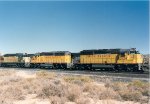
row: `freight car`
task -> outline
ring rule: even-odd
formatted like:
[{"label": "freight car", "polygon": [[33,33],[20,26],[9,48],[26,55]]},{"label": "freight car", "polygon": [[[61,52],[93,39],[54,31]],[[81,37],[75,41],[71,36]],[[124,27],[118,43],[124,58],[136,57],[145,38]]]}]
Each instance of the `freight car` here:
[{"label": "freight car", "polygon": [[30,67],[35,68],[47,68],[45,67],[49,68],[60,69],[65,69],[70,68],[71,62],[71,52],[67,51],[57,51],[55,52],[47,52],[37,53],[31,58]]},{"label": "freight car", "polygon": [[98,69],[105,70],[122,71],[143,71],[142,66],[143,60],[143,56],[134,48],[130,48],[132,49],[106,49],[90,50],[84,50],[80,52],[80,56],[79,63],[74,64],[74,68],[77,69],[86,70],[84,69],[94,70]]}]

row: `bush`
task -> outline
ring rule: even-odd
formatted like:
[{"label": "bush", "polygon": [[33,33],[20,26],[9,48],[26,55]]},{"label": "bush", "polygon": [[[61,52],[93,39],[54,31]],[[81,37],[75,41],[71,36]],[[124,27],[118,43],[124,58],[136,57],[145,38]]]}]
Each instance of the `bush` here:
[{"label": "bush", "polygon": [[82,93],[82,91],[80,87],[76,85],[71,84],[68,89],[68,93],[66,95],[67,99],[72,102],[75,102],[79,97],[80,99],[80,97]]},{"label": "bush", "polygon": [[44,80],[46,81],[41,82],[39,90],[37,93],[37,96],[40,97],[45,98],[49,98],[51,96],[56,96],[61,97],[65,95],[65,92],[67,88],[65,88],[67,87],[61,84],[62,83],[55,85],[57,84],[55,84],[49,80]]},{"label": "bush", "polygon": [[131,81],[133,82],[129,83],[127,87],[128,87],[128,89],[141,92],[143,96],[149,96],[150,94],[149,90],[150,86],[150,84],[146,82],[138,81],[140,80],[134,80],[136,81]]},{"label": "bush", "polygon": [[100,101],[102,99],[112,99],[121,100],[121,99],[120,95],[111,88],[106,88],[106,89],[100,92],[99,93],[99,97]]},{"label": "bush", "polygon": [[82,96],[78,99],[77,99],[76,103],[79,104],[95,104],[93,100],[93,99],[86,97]]},{"label": "bush", "polygon": [[119,91],[127,90],[128,88],[127,89],[127,84],[122,82],[115,82],[110,85],[113,90],[118,92]]},{"label": "bush", "polygon": [[10,76],[16,73],[16,71],[14,70],[0,70],[0,76]]},{"label": "bush", "polygon": [[104,87],[101,87],[92,83],[89,84],[89,83],[85,84],[84,84],[83,88],[83,92],[97,92],[98,90],[98,92],[102,90]]},{"label": "bush", "polygon": [[122,97],[123,100],[128,101],[140,101],[142,97],[142,94],[140,92],[136,91],[132,91],[132,92],[129,90],[123,90],[125,91],[121,91],[119,92],[121,97]]},{"label": "bush", "polygon": [[66,100],[67,99],[63,97],[53,96],[52,96],[48,99],[50,99],[50,103],[53,104],[65,104]]},{"label": "bush", "polygon": [[9,100],[3,99],[1,97],[0,102],[0,104],[13,104],[13,102]]},{"label": "bush", "polygon": [[57,76],[56,75],[54,72],[42,71],[38,71],[36,74],[37,77],[40,78],[48,78],[52,79]]},{"label": "bush", "polygon": [[88,83],[93,81],[90,77],[86,76],[67,76],[63,78],[66,82],[73,83],[79,81],[77,82]]},{"label": "bush", "polygon": [[24,95],[21,88],[17,86],[8,86],[8,88],[7,88],[2,91],[0,96],[5,99],[17,100],[21,100],[24,99]]},{"label": "bush", "polygon": [[128,101],[126,100],[131,101],[142,101],[142,103],[144,99],[144,101],[148,101],[144,98],[148,98],[143,96],[149,96],[149,83],[140,81],[138,80],[136,80],[128,83],[119,82],[115,82],[111,84],[110,85],[109,87],[113,89],[118,93],[119,93],[119,94],[123,100]]},{"label": "bush", "polygon": [[120,95],[111,88],[110,87],[108,88],[104,86],[96,85],[92,83],[90,84],[85,84],[85,86],[83,88],[83,92],[87,92],[88,93],[88,97],[96,99],[101,99],[99,100],[106,99],[112,99],[121,100],[121,99]]},{"label": "bush", "polygon": [[4,76],[2,82],[0,84],[1,86],[10,85],[18,82],[22,80],[22,78],[18,76],[11,76],[7,77],[9,76]]}]

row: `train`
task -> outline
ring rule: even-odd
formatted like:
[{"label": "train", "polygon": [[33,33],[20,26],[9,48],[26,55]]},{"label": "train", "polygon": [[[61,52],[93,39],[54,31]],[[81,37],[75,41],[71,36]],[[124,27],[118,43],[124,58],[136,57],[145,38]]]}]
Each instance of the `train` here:
[{"label": "train", "polygon": [[23,67],[36,68],[40,68],[57,69],[61,69],[84,70],[100,70],[113,71],[120,72],[118,71],[137,72],[143,72],[143,55],[136,50],[136,48],[125,49],[121,49],[120,48],[116,49],[97,49],[83,50],[77,53],[72,53],[68,51],[57,51],[45,52],[41,52],[33,54],[21,53],[9,54],[5,54],[1,56],[0,57],[0,66],[3,67],[18,67],[25,68]]}]

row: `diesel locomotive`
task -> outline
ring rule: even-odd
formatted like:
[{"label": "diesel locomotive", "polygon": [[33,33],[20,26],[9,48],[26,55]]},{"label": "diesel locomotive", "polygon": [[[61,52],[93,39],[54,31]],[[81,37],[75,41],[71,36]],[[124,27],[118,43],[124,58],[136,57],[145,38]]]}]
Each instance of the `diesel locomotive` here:
[{"label": "diesel locomotive", "polygon": [[121,71],[131,71],[129,72],[143,71],[143,55],[138,52],[135,48],[130,48],[132,49],[101,49],[87,50],[83,50],[78,53],[72,53],[68,51],[62,51],[48,52],[44,52],[33,54],[25,54],[21,53],[13,54],[7,54],[3,55],[0,59],[1,66],[4,67],[9,66],[22,67],[41,68],[63,69],[70,69],[89,70],[102,70]]},{"label": "diesel locomotive", "polygon": [[75,68],[94,70],[97,69],[106,70],[123,71],[143,71],[142,66],[143,62],[143,58],[142,54],[141,54],[134,48],[130,49],[106,49],[90,50],[84,50],[80,52],[80,61],[79,63],[74,65]]},{"label": "diesel locomotive", "polygon": [[44,68],[46,67],[56,69],[65,69],[70,68],[71,62],[71,52],[67,51],[58,51],[56,52],[44,52],[35,54],[31,59],[30,63],[30,67],[37,68]]}]

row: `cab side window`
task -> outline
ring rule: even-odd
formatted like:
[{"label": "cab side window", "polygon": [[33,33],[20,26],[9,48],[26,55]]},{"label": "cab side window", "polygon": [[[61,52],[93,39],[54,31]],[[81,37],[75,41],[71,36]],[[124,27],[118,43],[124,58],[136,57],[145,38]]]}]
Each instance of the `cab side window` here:
[{"label": "cab side window", "polygon": [[121,53],[120,54],[121,57],[125,57],[125,53],[123,52]]}]

